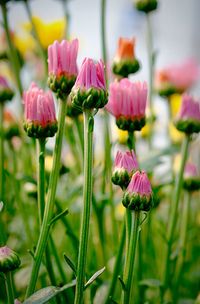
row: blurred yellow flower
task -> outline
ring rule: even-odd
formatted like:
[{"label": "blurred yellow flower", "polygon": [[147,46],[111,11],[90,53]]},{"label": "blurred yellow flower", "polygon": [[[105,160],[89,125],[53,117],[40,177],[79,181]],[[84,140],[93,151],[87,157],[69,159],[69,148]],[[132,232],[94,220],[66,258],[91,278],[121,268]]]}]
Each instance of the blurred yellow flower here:
[{"label": "blurred yellow flower", "polygon": [[118,140],[120,144],[126,144],[127,142],[128,136],[128,132],[120,129],[116,127],[117,135]]},{"label": "blurred yellow flower", "polygon": [[179,94],[174,94],[170,96],[170,108],[172,116],[172,119],[175,118],[175,117],[177,114],[180,108],[181,102],[181,95]]},{"label": "blurred yellow flower", "polygon": [[36,45],[34,40],[33,37],[25,33],[24,36],[22,33],[21,35],[16,33],[15,34],[13,38],[13,41],[15,46],[23,57],[29,53],[30,52],[34,52],[35,48],[36,50]]},{"label": "blurred yellow flower", "polygon": [[142,128],[141,132],[141,136],[144,138],[148,137],[150,133],[150,128],[151,128],[149,123],[148,123]]},{"label": "blurred yellow flower", "polygon": [[183,140],[184,136],[183,132],[178,131],[174,125],[173,122],[170,122],[169,125],[169,131],[170,137],[173,143],[177,144],[181,142]]},{"label": "blurred yellow flower", "polygon": [[45,169],[49,174],[51,172],[53,163],[53,157],[49,155],[48,154],[45,158]]},{"label": "blurred yellow flower", "polygon": [[116,216],[118,219],[122,219],[124,215],[126,209],[121,202],[118,204],[117,203],[116,210]]},{"label": "blurred yellow flower", "polygon": [[[56,40],[60,41],[65,37],[65,33],[66,23],[65,19],[59,19],[54,21],[48,22],[49,23],[45,22],[40,18],[35,16],[33,18],[33,22],[35,26],[40,41],[43,48],[45,49]],[[31,35],[32,30],[32,26],[30,22],[29,22],[25,24],[24,23],[24,27]]]},{"label": "blurred yellow flower", "polygon": [[176,175],[179,171],[181,163],[181,154],[177,154],[174,158],[173,166],[173,170]]}]

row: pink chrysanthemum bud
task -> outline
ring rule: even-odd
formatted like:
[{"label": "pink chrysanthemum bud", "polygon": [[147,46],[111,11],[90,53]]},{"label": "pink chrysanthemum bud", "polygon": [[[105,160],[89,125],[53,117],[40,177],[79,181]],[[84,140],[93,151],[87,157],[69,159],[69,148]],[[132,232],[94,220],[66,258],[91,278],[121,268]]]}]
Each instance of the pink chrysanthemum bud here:
[{"label": "pink chrysanthemum bud", "polygon": [[4,131],[5,137],[7,140],[11,140],[12,138],[16,136],[20,136],[20,129],[17,120],[13,114],[10,110],[5,110],[4,113]]},{"label": "pink chrysanthemum bud", "polygon": [[57,123],[55,111],[55,107],[53,97],[51,91],[45,92],[40,88],[39,89],[35,83],[32,83],[28,91],[24,92],[23,96],[24,108],[24,128],[27,133],[29,137],[41,138],[52,137],[56,133],[57,129]]},{"label": "pink chrysanthemum bud", "polygon": [[200,102],[199,100],[195,100],[193,97],[186,94],[185,93],[182,97],[182,101],[180,110],[178,114],[175,122],[176,128],[180,131],[184,132],[187,134],[197,133],[200,132]]},{"label": "pink chrysanthemum bud", "polygon": [[106,109],[113,115],[116,117],[116,123],[119,128],[123,130],[133,131],[137,130],[141,130],[141,129],[145,124],[145,114],[147,99],[147,86],[146,82],[142,83],[138,82],[133,83],[127,79],[122,79],[121,81],[110,84],[110,91],[108,104],[106,105]]},{"label": "pink chrysanthemum bud", "polygon": [[14,93],[11,88],[10,88],[6,79],[2,76],[0,76],[0,102],[2,102],[2,103],[6,101],[8,101],[12,99],[14,95]]},{"label": "pink chrysanthemum bud", "polygon": [[72,103],[76,106],[83,109],[101,108],[104,107],[107,102],[107,95],[105,79],[104,70],[104,65],[101,60],[95,63],[93,59],[85,58],[82,64],[80,71],[78,75],[74,86],[72,89],[71,98],[72,96]]},{"label": "pink chrysanthemum bud", "polygon": [[158,3],[158,1],[156,0],[134,0],[134,4],[137,10],[142,11],[146,13],[148,13],[152,11],[157,9]]},{"label": "pink chrysanthemum bud", "polygon": [[7,246],[3,246],[5,247],[0,247],[0,272],[6,273],[7,272],[12,271],[16,269],[20,266],[20,260],[17,254]]},{"label": "pink chrysanthemum bud", "polygon": [[199,190],[200,188],[200,175],[198,174],[197,167],[192,163],[190,163],[188,162],[185,167],[183,179],[183,187],[188,191],[192,191]]},{"label": "pink chrysanthemum bud", "polygon": [[124,152],[118,151],[117,152],[114,164],[114,170],[112,176],[112,181],[115,185],[119,185],[122,189],[128,188],[127,187],[133,174],[137,169],[138,171],[138,164],[134,151],[132,150],[133,151],[128,151]]},{"label": "pink chrysanthemum bud", "polygon": [[61,99],[65,99],[68,94],[70,93],[71,89],[75,82],[78,72],[77,63],[78,45],[78,41],[79,40],[75,39],[70,42],[64,40],[60,43],[56,41],[48,47],[48,72],[49,70],[48,84],[51,90],[57,94]]},{"label": "pink chrysanthemum bud", "polygon": [[198,80],[199,76],[199,67],[195,61],[193,60],[187,60],[181,64],[177,65],[170,66],[157,72],[156,77],[155,83],[156,89],[158,92],[160,96],[169,96],[175,93],[183,93],[187,90]]},{"label": "pink chrysanthemum bud", "polygon": [[125,207],[131,210],[138,210],[149,211],[150,209],[153,205],[152,190],[150,182],[147,176],[146,172],[142,171],[143,172],[137,171],[132,177],[127,189],[125,193],[124,194],[122,202]]},{"label": "pink chrysanthemum bud", "polygon": [[132,39],[120,37],[118,43],[118,47],[116,55],[113,62],[113,73],[122,77],[128,77],[128,75],[134,73],[138,71],[140,67],[139,61],[135,58],[135,50],[134,52],[135,44],[135,38],[130,38]]}]

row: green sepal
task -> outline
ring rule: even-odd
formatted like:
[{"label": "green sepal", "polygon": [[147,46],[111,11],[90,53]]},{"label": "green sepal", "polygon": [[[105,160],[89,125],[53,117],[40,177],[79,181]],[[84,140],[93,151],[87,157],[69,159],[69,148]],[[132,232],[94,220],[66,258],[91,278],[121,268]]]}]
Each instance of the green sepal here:
[{"label": "green sepal", "polygon": [[5,89],[0,90],[0,101],[1,103],[12,100],[13,96],[14,96],[14,92],[10,89],[8,88],[9,89],[3,88]]},{"label": "green sepal", "polygon": [[135,193],[131,194],[129,192],[125,192],[123,197],[122,202],[123,205],[130,210],[141,211],[149,211],[153,206],[153,199],[152,195],[148,196],[143,195],[143,196],[140,195]]},{"label": "green sepal", "polygon": [[157,0],[136,0],[134,1],[136,9],[140,11],[142,11],[146,13],[148,13],[152,11],[157,9],[158,4]]},{"label": "green sepal", "polygon": [[8,248],[8,254],[2,255],[4,254],[0,254],[0,272],[6,273],[7,272],[12,271],[16,269],[20,266],[21,262],[17,254],[17,253],[12,250]]},{"label": "green sepal", "polygon": [[48,80],[47,82],[50,89],[55,93],[57,97],[63,100],[66,100],[67,97],[71,91],[76,79],[76,76],[72,75],[70,76],[63,74],[62,74],[59,76],[57,76],[53,74],[49,74]]},{"label": "green sepal", "polygon": [[4,133],[5,139],[10,140],[14,137],[16,136],[19,137],[20,135],[20,131],[18,125],[16,124],[17,125],[13,125],[8,128],[5,129]]},{"label": "green sepal", "polygon": [[140,68],[140,64],[138,60],[136,59],[132,59],[134,60],[122,60],[118,62],[114,62],[112,68],[114,74],[117,75],[122,76],[120,77],[126,78],[131,74],[136,73]]},{"label": "green sepal", "polygon": [[183,120],[180,119],[175,122],[175,125],[178,130],[187,134],[198,133],[200,132],[200,121],[195,120],[191,119]]},{"label": "green sepal", "polygon": [[57,131],[58,127],[57,125],[57,121],[53,122],[55,123],[47,124],[46,126],[42,126],[38,124],[36,124],[32,122],[24,122],[24,129],[29,137],[38,138],[42,138],[53,137]]},{"label": "green sepal", "polygon": [[122,190],[127,188],[128,185],[131,179],[132,174],[129,174],[127,170],[123,169],[116,169],[113,173],[111,180],[112,180],[113,184],[120,186],[122,189]]},{"label": "green sepal", "polygon": [[81,113],[82,115],[82,111],[81,108],[76,106],[72,104],[72,101],[70,97],[67,100],[67,104],[66,115],[73,118],[74,117],[78,117]]},{"label": "green sepal", "polygon": [[184,91],[184,89],[177,88],[171,85],[163,85],[163,87],[157,90],[158,94],[162,97],[168,98],[169,97],[174,94],[182,94]]},{"label": "green sepal", "polygon": [[190,177],[192,178],[185,178],[183,182],[183,188],[188,191],[191,192],[200,190],[200,178],[196,178],[192,177],[194,178]]},{"label": "green sepal", "polygon": [[95,109],[103,108],[107,103],[108,99],[108,95],[107,91],[99,89],[94,88],[90,88],[89,90],[74,89],[71,93],[72,105],[74,105],[74,107],[78,107],[82,108],[83,112],[86,109],[92,109],[97,108]]},{"label": "green sepal", "polygon": [[137,118],[132,118],[132,119],[122,116],[116,119],[116,123],[119,129],[124,130],[130,131],[131,132],[136,131],[140,131],[144,126],[146,122],[146,121],[145,117]]}]

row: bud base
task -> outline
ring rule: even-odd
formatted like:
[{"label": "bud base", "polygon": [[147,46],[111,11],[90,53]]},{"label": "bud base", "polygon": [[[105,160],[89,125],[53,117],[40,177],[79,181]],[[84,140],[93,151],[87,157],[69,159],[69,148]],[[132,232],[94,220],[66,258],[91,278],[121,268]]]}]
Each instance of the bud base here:
[{"label": "bud base", "polygon": [[152,196],[144,196],[146,195],[141,196],[138,194],[130,194],[129,192],[125,192],[124,196],[123,197],[122,202],[124,206],[125,207],[131,210],[140,211],[149,211],[153,206],[153,201]]},{"label": "bud base", "polygon": [[76,78],[77,77],[72,75],[70,76],[63,74],[59,75],[61,76],[57,76],[53,74],[50,74],[48,78],[48,85],[50,89],[54,92],[55,92],[56,96],[61,99],[66,99],[66,96],[69,95],[70,92],[75,82]]},{"label": "bud base", "polygon": [[45,125],[47,126],[42,126],[38,124],[31,122],[25,122],[24,125],[24,129],[29,137],[38,138],[42,138],[53,137],[57,131],[57,123],[56,121],[53,123]]},{"label": "bud base", "polygon": [[124,78],[128,77],[129,74],[131,74],[135,73],[139,70],[140,66],[139,61],[136,59],[132,60],[122,60],[118,62],[114,62],[113,65],[112,69],[114,74],[117,75],[122,76]]},{"label": "bud base", "polygon": [[116,119],[116,123],[119,129],[124,130],[130,131],[131,132],[136,131],[140,131],[144,126],[146,121],[145,117],[137,118],[126,118],[122,116]]},{"label": "bud base", "polygon": [[187,134],[198,133],[200,132],[200,122],[195,120],[189,119],[191,120],[177,120],[175,123],[175,125],[178,130]]},{"label": "bud base", "polygon": [[90,88],[89,90],[85,90],[77,89],[72,90],[71,96],[72,100],[72,105],[82,108],[82,110],[86,109],[90,109],[97,108],[95,109],[102,108],[106,105],[106,104],[108,100],[108,95],[107,91],[94,88]]}]

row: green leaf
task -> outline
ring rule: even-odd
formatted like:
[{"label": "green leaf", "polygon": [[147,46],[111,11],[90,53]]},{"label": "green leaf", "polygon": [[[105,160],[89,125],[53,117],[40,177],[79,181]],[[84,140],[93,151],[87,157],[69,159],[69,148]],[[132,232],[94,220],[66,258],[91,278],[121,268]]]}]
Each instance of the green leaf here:
[{"label": "green leaf", "polygon": [[76,267],[72,260],[65,254],[64,253],[64,258],[66,262],[73,272],[76,277]]},{"label": "green leaf", "polygon": [[51,225],[53,224],[57,221],[62,217],[68,214],[69,212],[67,207],[66,209],[57,215],[53,218],[51,220],[49,224],[49,226],[53,226]]},{"label": "green leaf", "polygon": [[123,290],[124,290],[125,292],[126,288],[125,284],[123,280],[119,275],[118,278],[121,284]]},{"label": "green leaf", "polygon": [[91,285],[105,270],[106,269],[104,266],[103,268],[96,272],[86,283],[84,287],[84,289],[85,289]]},{"label": "green leaf", "polygon": [[60,293],[67,289],[76,285],[76,280],[71,281],[73,282],[67,284],[60,288],[61,287],[50,286],[39,290],[32,295],[23,302],[23,304],[41,304],[46,303],[51,299],[58,295]]},{"label": "green leaf", "polygon": [[155,288],[160,287],[163,285],[161,281],[154,279],[148,278],[150,279],[145,279],[139,282],[139,284],[140,286],[153,287]]}]

